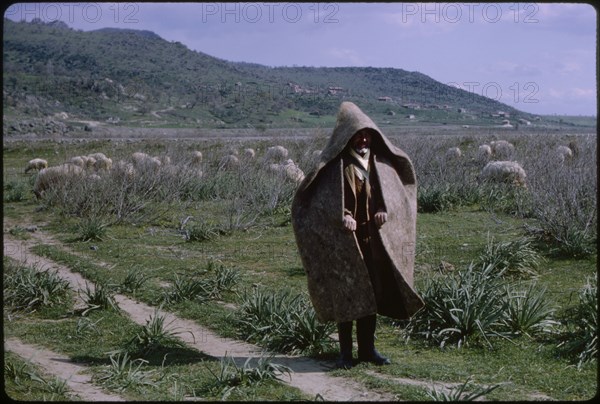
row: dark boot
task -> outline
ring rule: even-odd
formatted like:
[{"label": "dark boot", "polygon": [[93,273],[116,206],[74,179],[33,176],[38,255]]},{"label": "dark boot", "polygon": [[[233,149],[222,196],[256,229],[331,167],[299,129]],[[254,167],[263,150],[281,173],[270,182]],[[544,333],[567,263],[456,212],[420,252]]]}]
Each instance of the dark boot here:
[{"label": "dark boot", "polygon": [[358,353],[358,357],[359,361],[373,363],[379,366],[383,365],[387,365],[391,363],[389,359],[382,356],[375,348],[374,343],[376,324],[376,315],[371,315],[357,320],[357,331]]},{"label": "dark boot", "polygon": [[339,369],[350,369],[352,366],[352,333],[353,323],[352,321],[337,323],[340,348],[340,356],[336,363],[336,367]]}]

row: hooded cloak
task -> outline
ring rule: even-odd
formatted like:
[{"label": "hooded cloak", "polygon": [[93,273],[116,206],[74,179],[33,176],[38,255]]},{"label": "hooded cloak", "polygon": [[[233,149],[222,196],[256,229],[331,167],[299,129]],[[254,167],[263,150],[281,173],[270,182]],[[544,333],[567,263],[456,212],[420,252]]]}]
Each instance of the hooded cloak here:
[{"label": "hooded cloak", "polygon": [[[292,224],[303,266],[307,275],[309,294],[319,320],[341,322],[353,320],[377,313],[398,319],[408,319],[425,304],[413,288],[414,255],[416,232],[416,177],[412,163],[407,155],[388,140],[370,118],[351,102],[343,102],[340,107],[335,128],[314,169],[309,173],[298,187],[292,203]],[[387,212],[387,221],[378,230],[386,265],[385,271],[391,272],[393,281],[386,283],[386,301],[378,307],[368,271],[358,244],[355,233],[347,231],[343,226],[344,204],[344,181],[342,153],[355,133],[366,128],[372,132],[373,169],[379,182],[383,203]]]}]

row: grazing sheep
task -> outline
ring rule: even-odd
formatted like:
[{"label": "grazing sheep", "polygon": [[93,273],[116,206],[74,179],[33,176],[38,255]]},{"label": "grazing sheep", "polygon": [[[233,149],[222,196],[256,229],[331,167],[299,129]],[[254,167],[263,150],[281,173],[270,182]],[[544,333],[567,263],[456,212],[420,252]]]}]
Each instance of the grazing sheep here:
[{"label": "grazing sheep", "polygon": [[559,162],[564,162],[572,159],[574,155],[572,149],[568,147],[563,145],[559,145],[556,149],[556,156]]},{"label": "grazing sheep", "polygon": [[514,151],[514,145],[507,141],[503,140],[495,141],[490,142],[491,149],[492,151],[492,155],[497,159],[506,159],[511,157]]},{"label": "grazing sheep", "polygon": [[96,162],[96,160],[94,157],[86,156],[82,156],[85,166],[84,168],[88,169],[93,168]]},{"label": "grazing sheep", "polygon": [[224,169],[231,169],[236,168],[240,166],[240,162],[237,156],[236,156],[232,154],[229,154],[222,157],[219,163],[219,170]]},{"label": "grazing sheep", "polygon": [[250,148],[245,148],[244,151],[243,155],[245,159],[249,160],[254,159],[254,158],[256,154],[254,149]]},{"label": "grazing sheep", "polygon": [[197,167],[198,166],[202,163],[203,159],[203,157],[202,152],[198,151],[193,151],[191,154],[191,164],[193,167]]},{"label": "grazing sheep", "polygon": [[133,179],[135,175],[135,169],[133,164],[122,160],[118,160],[113,166],[111,171],[114,175],[125,178],[129,180]]},{"label": "grazing sheep", "polygon": [[39,171],[48,167],[48,162],[45,160],[40,158],[37,158],[30,160],[25,168],[24,172],[27,173],[32,170],[36,170]]},{"label": "grazing sheep", "polygon": [[480,179],[484,181],[506,183],[511,183],[518,186],[526,187],[525,181],[526,179],[526,173],[519,163],[512,161],[491,161],[483,169],[481,173]]},{"label": "grazing sheep", "polygon": [[152,157],[145,153],[139,152],[134,152],[132,156],[133,163],[135,168],[139,170],[145,170],[156,171],[162,166],[162,162],[156,157]]},{"label": "grazing sheep", "polygon": [[446,151],[445,156],[446,160],[454,160],[459,159],[462,155],[462,153],[459,147],[451,147]]},{"label": "grazing sheep", "polygon": [[99,152],[96,153],[88,154],[87,157],[91,157],[95,159],[96,160],[102,159],[106,159],[108,157],[104,154]]},{"label": "grazing sheep", "polygon": [[85,160],[81,157],[83,156],[77,156],[70,158],[68,161],[69,164],[72,164],[78,166],[82,168],[85,168],[85,162],[86,160],[87,162],[87,156]]},{"label": "grazing sheep", "polygon": [[303,171],[291,160],[287,160],[287,161],[284,166],[285,173],[288,179],[290,179],[295,182],[299,183],[303,180],[304,180],[305,175]]},{"label": "grazing sheep", "polygon": [[304,179],[305,175],[303,171],[289,158],[286,162],[282,163],[272,163],[267,166],[267,170],[272,173],[276,175],[282,175],[291,180],[298,183]]},{"label": "grazing sheep", "polygon": [[103,170],[107,171],[111,169],[112,167],[112,159],[108,158],[97,158],[93,166],[96,171]]},{"label": "grazing sheep", "polygon": [[486,144],[483,144],[478,147],[477,154],[477,160],[481,162],[486,162],[491,158],[492,154],[492,150],[490,146]]},{"label": "grazing sheep", "polygon": [[138,165],[151,158],[148,154],[141,152],[135,152],[132,154],[132,158],[134,165]]},{"label": "grazing sheep", "polygon": [[84,172],[82,168],[71,164],[62,164],[62,165],[45,168],[40,171],[37,176],[34,184],[33,191],[38,199],[42,197],[46,190],[54,186],[58,186],[71,179],[81,176]]},{"label": "grazing sheep", "polygon": [[274,146],[268,148],[265,154],[264,159],[265,162],[280,162],[287,159],[289,153],[287,149],[282,146],[278,145]]}]

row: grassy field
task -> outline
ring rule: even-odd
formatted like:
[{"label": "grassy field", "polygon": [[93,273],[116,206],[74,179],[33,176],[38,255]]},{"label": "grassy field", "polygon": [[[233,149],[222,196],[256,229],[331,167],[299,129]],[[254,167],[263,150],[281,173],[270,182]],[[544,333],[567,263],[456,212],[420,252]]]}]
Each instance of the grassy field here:
[{"label": "grassy field", "polygon": [[[372,390],[393,394],[400,401],[466,400],[480,392],[488,400],[589,400],[597,394],[597,302],[596,140],[593,134],[554,131],[550,133],[482,130],[407,133],[399,129],[387,135],[413,158],[419,183],[415,283],[430,309],[412,321],[399,323],[379,316],[376,345],[393,363],[383,368],[362,363],[350,370],[332,370],[332,375],[352,378]],[[334,327],[314,324],[304,276],[290,222],[290,203],[297,183],[265,169],[264,155],[268,147],[282,144],[299,167],[307,174],[315,160],[312,151],[323,148],[328,134],[316,129],[313,134],[292,139],[243,140],[180,140],[55,142],[51,141],[5,143],[3,156],[4,210],[4,236],[31,241],[27,227],[34,225],[49,238],[32,250],[79,273],[108,295],[118,292],[155,307],[159,306],[231,338],[244,339],[277,350],[330,360],[337,356],[337,344],[328,337]],[[18,303],[18,274],[25,271],[20,262],[4,257],[4,336],[42,345],[89,365],[96,384],[131,400],[176,401],[194,397],[209,400],[318,400],[271,378],[269,372],[259,378],[225,378],[224,363],[181,345],[167,333],[145,346],[136,325],[124,315],[88,297],[87,311],[74,310],[74,291],[66,291],[61,301]],[[97,180],[71,180],[37,200],[31,190],[37,174],[22,172],[28,160],[38,156],[57,166],[72,157],[101,151],[114,161],[129,161],[136,150],[171,160],[155,171],[124,178],[113,172],[99,172]],[[11,353],[5,356],[5,392],[17,400],[63,400],[69,397],[63,386]],[[527,173],[527,188],[481,183],[478,176],[486,162],[477,160],[477,146],[495,140],[509,140],[515,148],[506,159],[518,161]],[[111,352],[118,351],[140,360],[140,371],[125,379],[111,375]],[[274,316],[263,318],[248,308],[259,299],[264,308],[292,311],[309,325],[299,331],[289,316],[276,325]],[[235,151],[243,164],[227,169],[221,165],[221,157]],[[576,154],[563,162],[554,155],[557,145],[570,145]],[[192,150],[202,150],[201,175],[189,169]],[[444,158],[447,148],[459,146],[463,154],[457,161]],[[293,336],[315,336],[311,344],[301,345]],[[244,148],[253,148],[257,155],[251,160],[242,159]],[[430,387],[442,383],[452,387],[444,391]],[[431,319],[437,316],[446,320],[438,324]],[[409,379],[419,383],[408,384],[399,380]]]}]

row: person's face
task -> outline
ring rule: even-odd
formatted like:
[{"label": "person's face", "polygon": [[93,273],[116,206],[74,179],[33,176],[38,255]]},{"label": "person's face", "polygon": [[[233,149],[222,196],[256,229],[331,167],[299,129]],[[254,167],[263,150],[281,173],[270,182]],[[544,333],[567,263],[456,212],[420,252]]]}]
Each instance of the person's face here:
[{"label": "person's face", "polygon": [[370,147],[371,141],[371,134],[366,130],[360,130],[352,137],[350,141],[350,145],[359,155],[364,156]]}]

